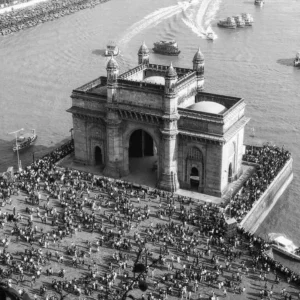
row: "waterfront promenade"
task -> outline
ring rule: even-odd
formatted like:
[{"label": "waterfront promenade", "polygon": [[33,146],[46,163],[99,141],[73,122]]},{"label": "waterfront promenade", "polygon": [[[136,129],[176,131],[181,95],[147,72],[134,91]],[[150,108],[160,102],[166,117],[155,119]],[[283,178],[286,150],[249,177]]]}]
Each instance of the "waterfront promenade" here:
[{"label": "waterfront promenade", "polygon": [[2,279],[17,290],[24,289],[33,297],[42,298],[39,291],[43,283],[46,288],[44,296],[51,290],[61,291],[69,299],[116,299],[122,295],[130,285],[133,277],[132,268],[139,249],[146,249],[140,261],[148,265],[156,264],[147,273],[148,290],[143,293],[138,288],[129,293],[140,299],[176,299],[180,298],[193,299],[225,298],[230,299],[260,299],[262,290],[265,294],[272,292],[272,299],[297,299],[300,290],[298,279],[276,269],[276,275],[272,263],[266,261],[261,251],[264,247],[257,239],[240,231],[233,239],[225,238],[224,216],[215,205],[200,204],[187,198],[178,198],[160,191],[149,193],[141,189],[135,189],[129,184],[103,178],[96,179],[92,174],[56,167],[54,163],[71,150],[70,146],[65,150],[61,149],[52,155],[37,161],[19,176],[14,184],[7,186],[5,182],[1,181],[1,191],[5,200],[1,210],[2,268]]},{"label": "waterfront promenade", "polygon": [[96,5],[109,1],[110,0],[65,0],[61,1],[53,0],[34,0],[26,3],[22,3],[18,5],[11,11],[11,7],[7,7],[0,10],[0,35],[6,35],[35,26],[42,23],[55,20],[56,19],[76,12],[80,10],[88,8],[92,8]]}]

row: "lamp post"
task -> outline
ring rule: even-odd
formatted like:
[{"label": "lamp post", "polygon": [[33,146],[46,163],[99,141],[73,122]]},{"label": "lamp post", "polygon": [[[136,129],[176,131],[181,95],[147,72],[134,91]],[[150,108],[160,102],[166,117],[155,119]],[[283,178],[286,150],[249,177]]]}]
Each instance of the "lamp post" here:
[{"label": "lamp post", "polygon": [[[254,138],[253,139],[254,141],[255,134],[255,130],[253,126],[251,129],[251,132],[250,137]],[[251,154],[253,154],[253,142],[252,145],[252,150]]]},{"label": "lamp post", "polygon": [[24,130],[24,128],[22,128],[18,130],[13,132],[7,133],[10,134],[15,134],[16,144],[17,157],[18,165],[18,172],[20,168],[19,152],[19,149],[17,141],[18,135],[18,133]]},{"label": "lamp post", "polygon": [[229,218],[231,218],[231,202],[233,190],[234,189],[230,188],[230,196],[229,209]]}]

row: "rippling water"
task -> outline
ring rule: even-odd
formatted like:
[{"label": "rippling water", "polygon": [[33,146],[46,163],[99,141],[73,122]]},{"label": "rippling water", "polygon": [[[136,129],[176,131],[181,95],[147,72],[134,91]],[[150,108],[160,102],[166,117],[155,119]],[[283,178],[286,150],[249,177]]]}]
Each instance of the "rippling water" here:
[{"label": "rippling water", "polygon": [[[294,55],[300,47],[299,36],[300,20],[299,16],[300,1],[268,0],[263,8],[254,6],[253,1],[225,0],[160,1],[146,0],[113,0],[107,3],[9,36],[0,38],[0,77],[1,81],[0,98],[0,171],[4,171],[10,165],[16,165],[16,157],[11,150],[13,137],[6,134],[22,127],[29,128],[36,128],[39,135],[36,145],[20,155],[23,165],[31,161],[33,153],[37,158],[69,136],[69,130],[72,126],[71,117],[65,110],[71,106],[70,94],[73,89],[105,73],[106,59],[103,54],[107,42],[114,39],[121,48],[122,54],[118,59],[122,71],[136,65],[138,48],[144,39],[150,47],[156,40],[176,38],[182,52],[179,57],[168,57],[151,54],[151,61],[168,65],[172,59],[175,66],[192,67],[192,56],[200,45],[205,56],[206,64],[206,91],[244,97],[248,106],[247,113],[252,119],[246,130],[245,143],[262,143],[267,141],[290,149],[294,158],[294,181],[257,232],[264,236],[269,232],[284,233],[293,240],[295,244],[300,245],[299,205],[300,145],[299,133],[300,93],[299,89],[300,71],[292,66]],[[238,14],[244,12],[252,13],[255,21],[253,28],[229,30],[216,27],[217,19]],[[206,40],[203,35],[210,26],[219,38],[213,42]],[[255,127],[255,138],[250,138],[250,132]]]}]

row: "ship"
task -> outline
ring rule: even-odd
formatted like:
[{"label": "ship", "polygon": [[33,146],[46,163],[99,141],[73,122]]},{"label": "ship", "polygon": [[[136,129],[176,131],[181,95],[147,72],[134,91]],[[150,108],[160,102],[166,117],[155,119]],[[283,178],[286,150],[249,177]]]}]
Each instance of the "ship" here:
[{"label": "ship", "polygon": [[238,26],[237,25],[234,18],[230,17],[225,18],[227,19],[219,20],[219,21],[217,25],[220,27],[228,28],[230,29],[234,29]]},{"label": "ship", "polygon": [[212,32],[208,32],[207,34],[206,32],[206,39],[211,40],[215,40],[216,39],[216,35]]},{"label": "ship", "polygon": [[255,0],[254,3],[256,5],[262,6],[264,4],[264,0]]},{"label": "ship", "polygon": [[280,235],[272,240],[271,241],[271,247],[272,249],[281,253],[293,259],[298,260],[300,261],[300,248],[294,245],[292,241],[281,235]]},{"label": "ship", "polygon": [[31,134],[22,134],[16,139],[16,143],[13,147],[13,151],[19,151],[29,147],[30,146],[36,141],[37,137],[36,133],[34,128],[32,131],[31,129]]},{"label": "ship", "polygon": [[237,27],[241,27],[241,28],[245,27],[245,22],[243,18],[241,17],[243,16],[238,15],[237,16],[233,16],[234,19],[236,23]]},{"label": "ship", "polygon": [[252,26],[252,25],[254,21],[253,16],[252,18],[251,14],[247,13],[242,13],[241,16],[243,19],[245,23],[245,26]]},{"label": "ship", "polygon": [[116,46],[114,42],[110,42],[107,46],[106,50],[105,51],[105,56],[118,56],[120,52],[119,48]]},{"label": "ship", "polygon": [[174,56],[178,56],[179,55],[181,51],[178,49],[178,45],[176,41],[174,40],[170,40],[172,41],[162,41],[154,43],[154,46],[153,51],[156,53],[166,55]]},{"label": "ship", "polygon": [[300,65],[300,50],[299,53],[298,51],[294,60],[294,65],[295,67],[299,67]]}]

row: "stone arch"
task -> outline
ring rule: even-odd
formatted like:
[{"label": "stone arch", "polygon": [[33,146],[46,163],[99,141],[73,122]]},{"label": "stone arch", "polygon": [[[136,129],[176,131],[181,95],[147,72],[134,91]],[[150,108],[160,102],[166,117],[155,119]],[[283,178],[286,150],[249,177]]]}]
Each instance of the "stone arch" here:
[{"label": "stone arch", "polygon": [[236,173],[236,168],[237,164],[236,160],[237,160],[236,148],[236,144],[235,141],[232,141],[229,146],[228,155],[229,159],[228,160],[228,171],[227,169],[228,175],[228,181],[230,182],[233,180]]},{"label": "stone arch", "polygon": [[94,156],[95,164],[98,165],[102,165],[103,163],[103,155],[101,147],[99,147],[98,145],[94,147]]},{"label": "stone arch", "polygon": [[154,154],[158,156],[157,161],[157,173],[159,177],[160,165],[160,138],[156,128],[154,127],[150,127],[143,124],[133,124],[131,123],[126,130],[123,135],[123,140],[124,150],[123,154],[124,164],[124,168],[125,174],[129,174],[130,173],[129,166],[129,148],[130,138],[133,133],[138,130],[142,130],[144,131],[152,138],[154,147],[155,147]]},{"label": "stone arch", "polygon": [[[191,146],[187,148],[186,155],[186,182],[190,188],[194,187],[195,189],[195,185],[198,184],[197,189],[197,190],[201,192],[203,191],[204,183],[204,161],[202,151],[197,146],[193,145],[191,145]],[[197,170],[198,175],[196,176],[193,171],[194,171]]]}]

